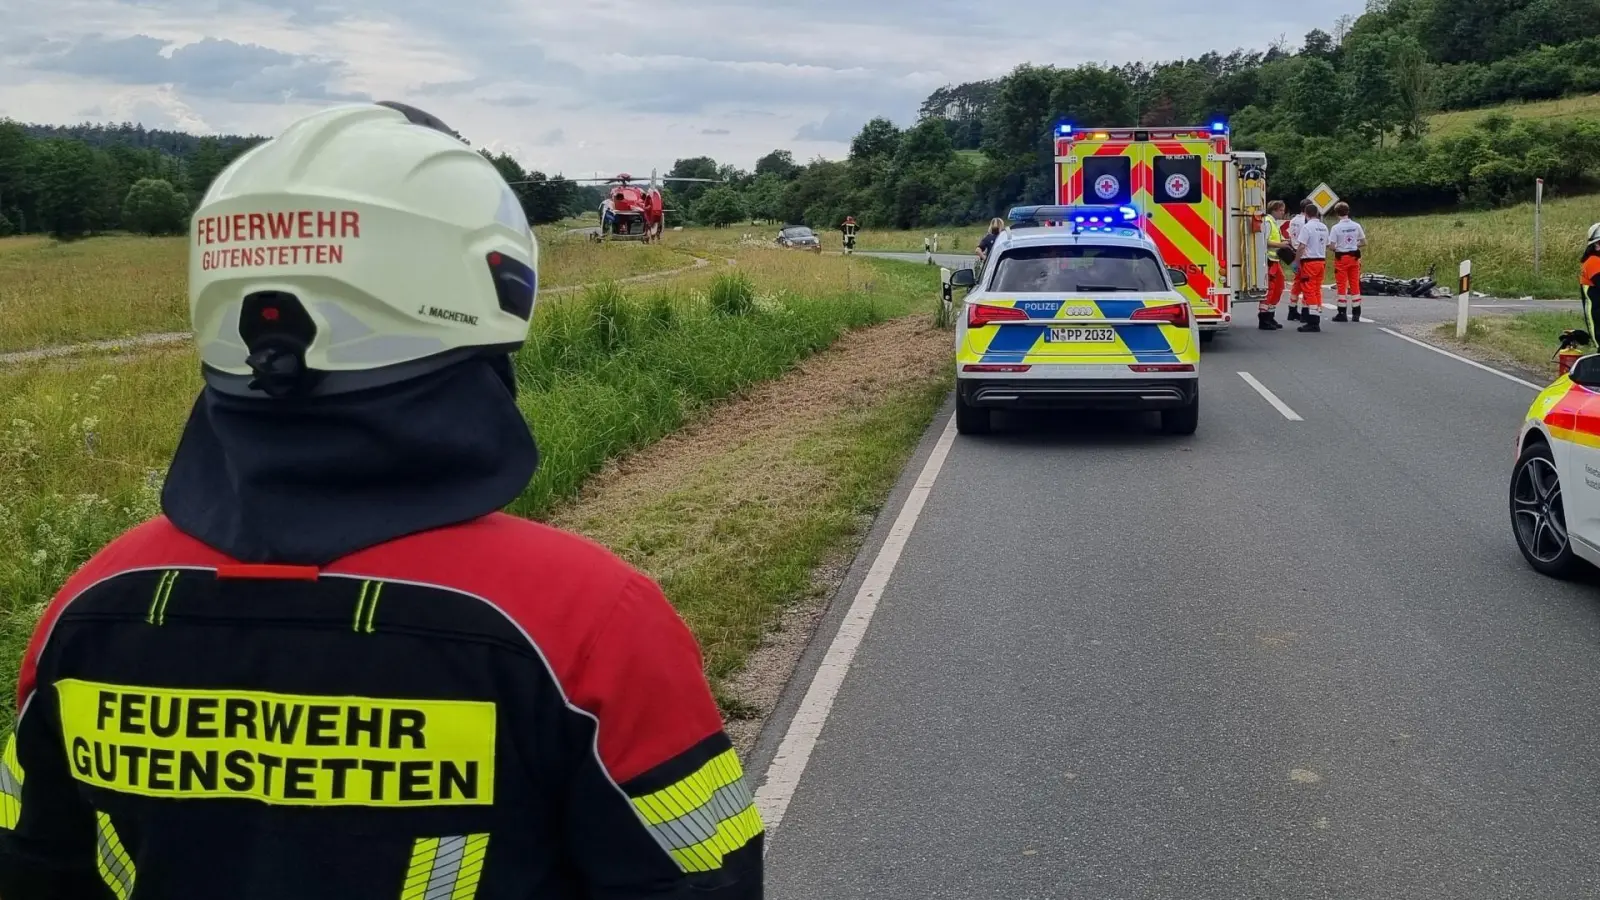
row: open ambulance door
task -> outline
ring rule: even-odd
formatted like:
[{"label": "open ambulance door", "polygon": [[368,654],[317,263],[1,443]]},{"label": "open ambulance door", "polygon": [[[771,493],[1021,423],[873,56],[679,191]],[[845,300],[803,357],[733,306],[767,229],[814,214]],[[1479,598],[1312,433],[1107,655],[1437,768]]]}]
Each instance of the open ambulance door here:
[{"label": "open ambulance door", "polygon": [[1266,154],[1258,152],[1234,152],[1228,165],[1228,184],[1227,222],[1228,259],[1233,262],[1228,281],[1235,289],[1234,300],[1244,297],[1259,298],[1266,294],[1269,253],[1266,233],[1262,230],[1266,202]]}]

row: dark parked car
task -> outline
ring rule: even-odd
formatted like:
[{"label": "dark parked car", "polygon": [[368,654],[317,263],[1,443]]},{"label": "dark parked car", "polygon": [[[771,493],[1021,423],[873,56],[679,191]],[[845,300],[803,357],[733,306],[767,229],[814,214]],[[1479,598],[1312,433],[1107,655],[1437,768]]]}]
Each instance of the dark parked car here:
[{"label": "dark parked car", "polygon": [[782,247],[812,251],[820,253],[822,249],[820,239],[812,229],[806,226],[786,226],[780,232],[775,242]]}]

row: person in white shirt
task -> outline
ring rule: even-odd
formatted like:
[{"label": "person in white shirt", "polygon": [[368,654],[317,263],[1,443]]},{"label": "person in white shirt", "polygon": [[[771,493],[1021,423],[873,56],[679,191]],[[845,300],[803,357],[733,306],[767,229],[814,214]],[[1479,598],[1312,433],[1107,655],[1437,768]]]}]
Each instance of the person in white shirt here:
[{"label": "person in white shirt", "polygon": [[[1286,318],[1290,320],[1300,320],[1300,307],[1303,301],[1302,290],[1303,286],[1298,276],[1298,262],[1291,264],[1292,277],[1289,293],[1289,308]],[[1300,212],[1287,223],[1285,230],[1288,245],[1291,249],[1296,247],[1300,231],[1307,219],[1307,212],[1316,210],[1315,204],[1308,200],[1304,200],[1301,205]]]},{"label": "person in white shirt", "polygon": [[1322,302],[1322,288],[1326,270],[1326,258],[1329,240],[1329,230],[1323,222],[1319,211],[1313,206],[1305,212],[1306,220],[1299,230],[1295,244],[1298,273],[1297,279],[1305,307],[1301,315],[1302,324],[1297,330],[1301,332],[1319,332]]},{"label": "person in white shirt", "polygon": [[[1348,203],[1341,201],[1332,209],[1339,220],[1330,228],[1330,242],[1335,256],[1334,271],[1338,310],[1333,322],[1360,321],[1361,311],[1361,270],[1360,261],[1362,249],[1367,243],[1366,235],[1361,225],[1350,218],[1350,208]],[[1347,319],[1347,306],[1352,315]]]}]

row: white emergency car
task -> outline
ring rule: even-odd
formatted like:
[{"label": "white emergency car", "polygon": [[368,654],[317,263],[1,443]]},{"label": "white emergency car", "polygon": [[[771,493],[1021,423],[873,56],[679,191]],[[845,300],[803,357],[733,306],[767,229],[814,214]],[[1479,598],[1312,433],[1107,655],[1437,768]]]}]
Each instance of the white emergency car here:
[{"label": "white emergency car", "polygon": [[1600,566],[1600,353],[1579,358],[1570,369],[1535,398],[1520,429],[1509,493],[1510,516],[1514,538],[1528,563],[1539,572],[1553,577],[1570,578],[1590,566]]},{"label": "white emergency car", "polygon": [[[995,409],[1050,410],[1095,409],[1156,410],[1165,433],[1193,435],[1198,425],[1200,340],[1198,327],[1189,302],[1176,288],[1186,283],[1184,273],[1164,266],[1157,246],[1144,231],[1134,207],[1043,206],[1013,208],[1009,227],[997,237],[981,276],[969,268],[953,271],[945,277],[945,293],[956,327],[956,423],[961,434],[987,433]],[[953,299],[954,288],[971,288],[960,303]]]}]

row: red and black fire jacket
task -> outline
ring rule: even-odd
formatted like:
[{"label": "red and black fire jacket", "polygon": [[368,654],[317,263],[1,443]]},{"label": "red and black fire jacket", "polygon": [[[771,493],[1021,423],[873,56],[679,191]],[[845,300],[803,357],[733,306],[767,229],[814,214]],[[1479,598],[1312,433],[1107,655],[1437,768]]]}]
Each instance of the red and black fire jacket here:
[{"label": "red and black fire jacket", "polygon": [[322,569],[238,565],[158,519],[124,534],[77,573],[48,607],[27,652],[19,684],[20,719],[0,765],[0,895],[7,900],[102,898],[125,900],[528,900],[532,898],[760,898],[763,824],[704,677],[697,643],[655,584],[594,543],[525,520],[495,515],[375,546]]}]

